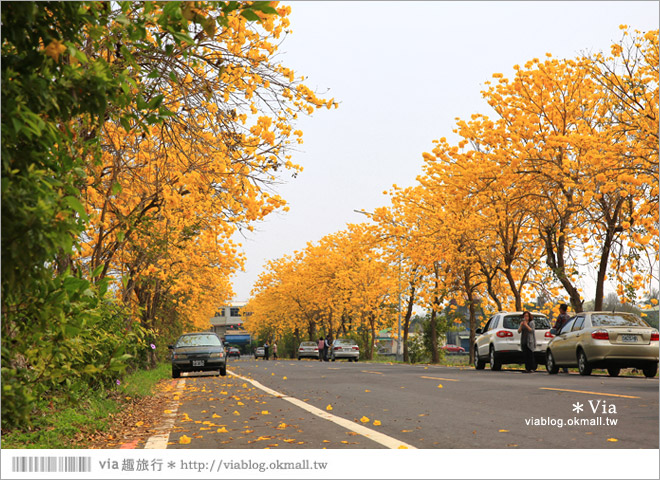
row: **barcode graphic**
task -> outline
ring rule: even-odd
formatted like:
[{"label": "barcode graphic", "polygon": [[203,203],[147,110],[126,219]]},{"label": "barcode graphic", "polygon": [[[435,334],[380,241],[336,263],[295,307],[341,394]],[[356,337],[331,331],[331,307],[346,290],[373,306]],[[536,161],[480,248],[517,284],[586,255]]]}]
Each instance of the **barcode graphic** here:
[{"label": "barcode graphic", "polygon": [[34,457],[23,456],[12,458],[12,472],[91,472],[91,457],[85,457],[81,456],[75,457],[65,457],[43,456]]}]

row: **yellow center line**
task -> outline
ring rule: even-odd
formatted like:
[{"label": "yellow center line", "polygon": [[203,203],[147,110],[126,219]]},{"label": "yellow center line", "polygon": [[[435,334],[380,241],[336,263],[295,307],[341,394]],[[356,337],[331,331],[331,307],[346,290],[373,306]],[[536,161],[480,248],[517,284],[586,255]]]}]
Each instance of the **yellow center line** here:
[{"label": "yellow center line", "polygon": [[369,373],[383,375],[383,373],[381,372],[371,371],[361,370],[361,372],[365,373]]},{"label": "yellow center line", "polygon": [[607,393],[587,391],[575,390],[566,389],[552,388],[540,387],[540,389],[547,390],[560,391],[578,393],[597,395],[617,397],[623,398],[627,398],[636,399],[641,397]]},{"label": "yellow center line", "polygon": [[431,379],[449,381],[453,381],[457,382],[460,380],[454,379],[444,378],[440,377],[422,376],[420,376],[420,378]]}]

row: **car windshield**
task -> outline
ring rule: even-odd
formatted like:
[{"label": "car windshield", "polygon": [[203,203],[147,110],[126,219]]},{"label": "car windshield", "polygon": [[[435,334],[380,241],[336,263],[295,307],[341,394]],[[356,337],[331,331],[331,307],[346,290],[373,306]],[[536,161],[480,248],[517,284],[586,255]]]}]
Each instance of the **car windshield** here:
[{"label": "car windshield", "polygon": [[[520,325],[522,319],[522,315],[508,315],[504,317],[503,328],[512,329],[517,330]],[[545,316],[537,314],[532,315],[534,321],[535,329],[540,330],[547,329],[551,329],[549,322]]]},{"label": "car windshield", "polygon": [[177,342],[176,347],[203,346],[222,346],[222,342],[218,336],[213,334],[201,334],[197,335],[186,335],[179,338]]},{"label": "car windshield", "polygon": [[301,346],[307,346],[314,347],[317,345],[315,342],[307,341],[306,341],[301,343]]},{"label": "car windshield", "polygon": [[598,313],[591,315],[592,325],[595,327],[605,326],[622,327],[650,327],[645,321],[633,314],[627,313]]}]

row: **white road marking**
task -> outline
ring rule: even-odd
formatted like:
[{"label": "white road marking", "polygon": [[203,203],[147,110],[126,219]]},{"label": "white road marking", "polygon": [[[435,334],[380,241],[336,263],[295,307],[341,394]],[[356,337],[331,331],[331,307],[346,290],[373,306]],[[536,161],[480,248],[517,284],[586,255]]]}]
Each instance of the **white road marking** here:
[{"label": "white road marking", "polygon": [[254,380],[238,375],[234,372],[228,371],[228,373],[249,383],[269,394],[287,401],[303,409],[312,414],[341,426],[349,430],[364,436],[388,448],[393,449],[405,448],[408,449],[416,449],[416,447],[384,434],[354,422],[335,415],[308,404],[301,400],[294,397],[288,396],[269,388]]},{"label": "white road marking", "polygon": [[[175,401],[170,404],[170,413],[165,414],[166,421],[156,430],[163,432],[152,436],[148,439],[145,445],[144,449],[166,449],[168,444],[169,438],[171,431],[174,426],[178,408],[178,401]],[[180,397],[181,394],[185,385],[185,378],[180,378],[177,384],[175,393],[174,394],[175,397]]]}]

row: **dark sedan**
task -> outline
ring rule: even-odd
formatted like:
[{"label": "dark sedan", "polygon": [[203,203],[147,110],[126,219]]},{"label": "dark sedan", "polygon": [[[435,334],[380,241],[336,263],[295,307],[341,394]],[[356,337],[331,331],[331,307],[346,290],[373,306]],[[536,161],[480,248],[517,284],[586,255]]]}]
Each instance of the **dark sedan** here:
[{"label": "dark sedan", "polygon": [[179,378],[182,372],[207,371],[219,371],[220,375],[226,376],[226,354],[222,341],[219,336],[214,333],[203,332],[205,333],[189,333],[181,335],[175,344],[167,347],[171,350],[172,374],[172,378]]}]

